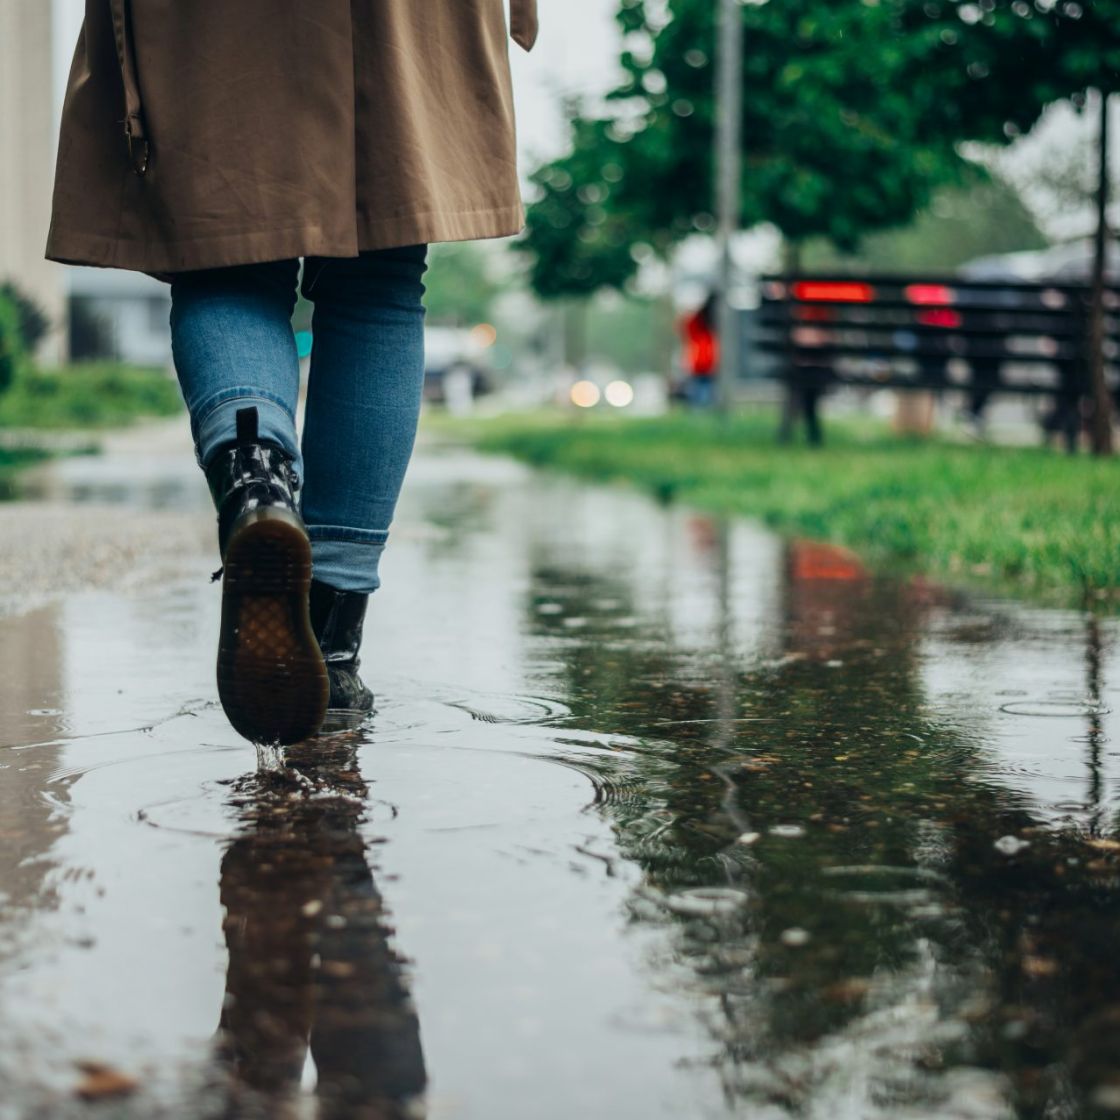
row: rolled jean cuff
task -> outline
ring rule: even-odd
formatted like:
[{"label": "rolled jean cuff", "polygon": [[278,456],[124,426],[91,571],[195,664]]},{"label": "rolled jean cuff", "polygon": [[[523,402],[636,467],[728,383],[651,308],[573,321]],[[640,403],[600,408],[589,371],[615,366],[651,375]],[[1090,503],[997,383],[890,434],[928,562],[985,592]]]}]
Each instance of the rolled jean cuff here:
[{"label": "rolled jean cuff", "polygon": [[341,590],[371,594],[380,587],[379,563],[387,542],[388,532],[383,530],[367,530],[336,526],[314,526],[307,526],[312,548],[312,572],[315,579]]},{"label": "rolled jean cuff", "polygon": [[196,455],[201,466],[205,467],[219,445],[236,440],[236,412],[242,408],[253,407],[257,409],[259,438],[279,444],[293,457],[298,477],[303,478],[303,465],[293,416],[285,404],[270,396],[250,389],[226,389],[203,404],[198,410],[195,425]]}]

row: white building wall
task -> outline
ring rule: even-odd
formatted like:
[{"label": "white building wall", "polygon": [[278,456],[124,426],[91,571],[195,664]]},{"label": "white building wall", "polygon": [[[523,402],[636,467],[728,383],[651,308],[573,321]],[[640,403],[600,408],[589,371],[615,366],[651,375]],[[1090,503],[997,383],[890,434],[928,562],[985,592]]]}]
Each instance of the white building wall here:
[{"label": "white building wall", "polygon": [[51,0],[0,0],[0,280],[11,280],[43,307],[54,327],[39,357],[57,362],[64,354],[66,335],[66,282],[63,268],[42,259],[49,224],[57,132],[58,108],[56,104],[54,9]]},{"label": "white building wall", "polygon": [[170,337],[169,320],[170,302],[165,287],[151,297],[142,297],[104,300],[104,311],[110,323],[117,355],[124,362],[142,366],[165,367],[170,365]]}]

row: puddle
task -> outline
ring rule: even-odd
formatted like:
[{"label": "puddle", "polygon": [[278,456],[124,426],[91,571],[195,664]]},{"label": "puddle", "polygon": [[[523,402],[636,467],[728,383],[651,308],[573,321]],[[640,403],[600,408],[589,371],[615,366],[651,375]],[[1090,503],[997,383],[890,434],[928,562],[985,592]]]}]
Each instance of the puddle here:
[{"label": "puddle", "polygon": [[[851,556],[608,491],[533,475],[509,463],[427,451],[417,459],[362,650],[379,711],[364,729],[261,759],[225,725],[210,683],[219,603],[208,552],[184,548],[160,580],[69,593],[0,622],[0,903],[0,1120],[90,1115],[78,1094],[94,1062],[123,1077],[121,1096],[96,1107],[121,1117],[663,1117],[838,1120],[1113,1116],[1120,1097],[1120,854],[1115,699],[1120,677],[1115,621],[959,597],[924,584],[875,580]],[[74,460],[37,483],[44,504],[81,502],[86,519],[155,510],[181,526],[180,541],[204,541],[211,514],[188,453],[144,449],[141,485],[133,457]]]}]

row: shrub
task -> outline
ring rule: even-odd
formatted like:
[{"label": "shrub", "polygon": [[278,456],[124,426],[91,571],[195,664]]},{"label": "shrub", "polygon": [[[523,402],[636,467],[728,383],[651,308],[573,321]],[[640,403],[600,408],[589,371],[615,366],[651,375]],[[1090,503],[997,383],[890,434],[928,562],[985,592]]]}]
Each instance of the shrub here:
[{"label": "shrub", "polygon": [[0,427],[39,428],[100,428],[124,425],[146,416],[171,416],[183,409],[182,397],[175,379],[162,370],[123,366],[113,361],[72,365],[62,369],[31,369],[29,363],[22,363],[11,389],[0,398]]},{"label": "shrub", "polygon": [[0,297],[8,300],[16,309],[23,350],[28,353],[34,353],[50,328],[50,319],[37,302],[23,292],[11,280],[0,285]]},{"label": "shrub", "polygon": [[0,292],[0,392],[6,390],[12,383],[23,357],[24,350],[17,307],[11,299]]}]

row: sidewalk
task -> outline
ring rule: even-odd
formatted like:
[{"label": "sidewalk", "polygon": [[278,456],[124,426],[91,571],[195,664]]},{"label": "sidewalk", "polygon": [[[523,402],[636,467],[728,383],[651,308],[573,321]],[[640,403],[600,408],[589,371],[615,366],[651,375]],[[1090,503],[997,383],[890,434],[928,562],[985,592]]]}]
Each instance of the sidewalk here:
[{"label": "sidewalk", "polygon": [[[0,503],[0,616],[26,612],[57,596],[81,590],[132,590],[158,586],[172,576],[201,571],[211,558],[217,568],[213,521],[202,477],[194,463],[186,421],[179,418],[96,435],[59,434],[61,450],[67,440],[96,440],[106,455],[63,458],[28,469],[20,479],[31,500]],[[132,491],[131,502],[121,504],[121,489]],[[174,494],[173,508],[155,508],[167,505]]]}]

